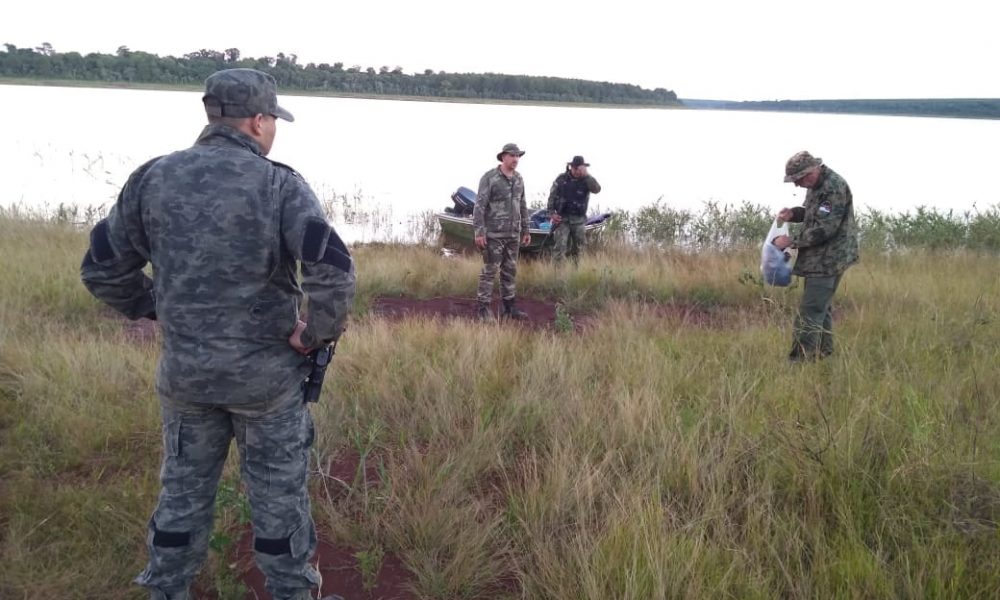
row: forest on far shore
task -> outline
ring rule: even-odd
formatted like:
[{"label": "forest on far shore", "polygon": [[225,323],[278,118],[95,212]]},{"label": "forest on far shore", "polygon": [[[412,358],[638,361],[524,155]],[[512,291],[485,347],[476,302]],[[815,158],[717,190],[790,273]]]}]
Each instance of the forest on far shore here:
[{"label": "forest on far shore", "polygon": [[359,65],[346,66],[343,62],[301,64],[295,54],[278,53],[274,56],[244,57],[237,47],[222,51],[203,49],[178,57],[157,55],[120,46],[114,54],[57,52],[48,42],[34,48],[19,48],[8,42],[0,53],[0,78],[102,85],[153,85],[199,87],[210,74],[220,69],[241,67],[258,69],[274,75],[281,91],[336,95],[404,97],[450,100],[499,101],[647,106],[699,109],[853,114],[991,119],[1000,119],[1000,98],[908,99],[848,99],[740,101],[678,98],[674,91],[661,88],[650,90],[633,84],[602,82],[570,78],[489,73],[451,73],[429,69],[408,73],[400,66],[363,67]]},{"label": "forest on far shore", "polygon": [[567,78],[487,73],[449,73],[430,69],[406,74],[401,66],[363,67],[359,65],[345,66],[343,62],[299,64],[296,54],[279,53],[275,56],[244,57],[238,48],[230,48],[223,51],[203,49],[178,57],[157,55],[120,46],[114,54],[57,52],[47,43],[35,48],[20,48],[8,43],[0,54],[0,77],[119,84],[201,85],[210,74],[221,69],[242,67],[259,69],[274,76],[281,90],[335,94],[405,96],[433,98],[610,104],[615,105],[680,106],[675,92],[661,88],[650,90],[633,84],[601,82]]}]

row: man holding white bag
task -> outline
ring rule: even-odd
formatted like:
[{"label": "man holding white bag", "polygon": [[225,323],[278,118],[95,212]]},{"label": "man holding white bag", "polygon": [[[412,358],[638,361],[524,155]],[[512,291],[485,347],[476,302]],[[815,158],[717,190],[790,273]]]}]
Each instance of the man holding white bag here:
[{"label": "man holding white bag", "polygon": [[845,180],[816,157],[805,151],[794,154],[786,163],[784,180],[808,190],[802,207],[784,208],[778,213],[778,218],[793,223],[803,223],[795,236],[779,235],[771,242],[779,249],[798,249],[798,254],[792,273],[805,279],[803,295],[795,322],[790,360],[795,361],[823,359],[833,353],[832,312],[832,299],[847,268],[859,260],[857,229],[854,217],[852,193]]}]

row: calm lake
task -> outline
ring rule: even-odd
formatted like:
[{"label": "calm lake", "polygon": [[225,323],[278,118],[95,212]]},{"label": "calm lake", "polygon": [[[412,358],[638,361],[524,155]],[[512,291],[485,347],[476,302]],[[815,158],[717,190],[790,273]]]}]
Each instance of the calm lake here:
[{"label": "calm lake", "polygon": [[[495,156],[505,142],[516,142],[527,152],[520,164],[530,202],[544,203],[551,183],[575,153],[584,155],[605,190],[590,202],[602,210],[632,210],[658,202],[677,208],[696,209],[708,201],[731,205],[746,202],[777,208],[801,204],[804,192],[782,182],[784,161],[794,152],[807,148],[846,178],[852,188],[857,208],[901,212],[921,206],[963,212],[1000,204],[1000,191],[989,182],[1000,161],[1000,121],[924,118],[616,108],[566,108],[283,96],[280,103],[296,116],[294,124],[281,121],[271,158],[291,165],[307,179],[320,198],[333,204],[346,197],[350,212],[365,215],[366,224],[343,225],[345,237],[355,241],[408,238],[418,217],[451,205],[450,194],[460,185],[475,189],[482,173],[496,165]],[[130,172],[148,159],[192,144],[205,121],[198,92],[185,92],[0,85],[0,104],[7,116],[5,142],[0,148],[0,206],[18,205],[30,209],[52,209],[61,204],[88,206],[109,205]]]}]

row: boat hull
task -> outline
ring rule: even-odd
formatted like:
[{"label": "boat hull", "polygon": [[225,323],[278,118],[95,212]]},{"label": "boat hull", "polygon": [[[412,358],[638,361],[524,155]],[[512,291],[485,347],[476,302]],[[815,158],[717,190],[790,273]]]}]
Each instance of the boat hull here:
[{"label": "boat hull", "polygon": [[[449,239],[469,244],[474,244],[474,229],[471,217],[468,218],[447,213],[436,213],[442,234]],[[550,250],[554,245],[554,240],[550,230],[533,228],[528,230],[531,236],[530,244],[521,247],[520,252],[525,253],[540,252]],[[589,240],[603,229],[606,221],[594,224],[587,225],[585,229]]]}]

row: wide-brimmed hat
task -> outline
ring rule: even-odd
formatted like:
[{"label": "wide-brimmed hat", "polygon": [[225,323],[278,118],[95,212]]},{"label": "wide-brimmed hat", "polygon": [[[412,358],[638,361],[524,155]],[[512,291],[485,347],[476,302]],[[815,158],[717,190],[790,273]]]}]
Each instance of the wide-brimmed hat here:
[{"label": "wide-brimmed hat", "polygon": [[501,162],[503,154],[510,154],[516,156],[521,156],[525,154],[525,152],[519,148],[517,144],[513,143],[508,143],[504,145],[502,150],[497,155],[497,160]]},{"label": "wide-brimmed hat", "polygon": [[269,114],[290,122],[295,120],[291,113],[277,104],[276,81],[271,75],[254,69],[244,68],[220,70],[206,78],[203,102],[208,116],[217,117],[250,118],[260,114]]},{"label": "wide-brimmed hat", "polygon": [[586,166],[589,168],[590,164],[586,162],[583,156],[577,155],[572,158],[571,162],[567,163],[568,166],[573,167]]},{"label": "wide-brimmed hat", "polygon": [[800,151],[787,160],[785,167],[785,173],[784,182],[794,182],[808,174],[813,169],[822,165],[823,163],[822,159],[811,155],[808,151]]}]

